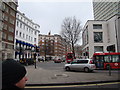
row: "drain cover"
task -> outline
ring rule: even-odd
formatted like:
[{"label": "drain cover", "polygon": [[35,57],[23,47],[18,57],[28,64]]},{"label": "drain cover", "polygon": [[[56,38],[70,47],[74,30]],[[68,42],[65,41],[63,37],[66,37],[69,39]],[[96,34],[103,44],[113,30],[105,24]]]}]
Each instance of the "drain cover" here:
[{"label": "drain cover", "polygon": [[55,77],[70,77],[66,74],[55,74]]}]

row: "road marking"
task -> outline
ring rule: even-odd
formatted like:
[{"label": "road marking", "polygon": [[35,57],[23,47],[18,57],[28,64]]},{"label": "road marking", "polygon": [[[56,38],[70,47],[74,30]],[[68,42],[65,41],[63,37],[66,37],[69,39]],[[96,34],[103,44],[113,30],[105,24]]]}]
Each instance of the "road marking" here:
[{"label": "road marking", "polygon": [[113,82],[109,83],[105,83],[95,84],[91,84],[79,85],[62,85],[58,86],[60,85],[56,86],[27,86],[24,88],[58,88],[71,87],[76,87],[89,86],[94,86],[99,85],[97,86],[104,85],[116,84],[120,84],[120,82]]}]

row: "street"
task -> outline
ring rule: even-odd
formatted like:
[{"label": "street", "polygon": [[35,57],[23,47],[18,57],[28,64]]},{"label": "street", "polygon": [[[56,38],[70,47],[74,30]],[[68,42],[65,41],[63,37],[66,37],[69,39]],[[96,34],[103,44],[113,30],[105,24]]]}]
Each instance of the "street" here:
[{"label": "street", "polygon": [[[68,72],[64,70],[64,68],[65,62],[58,63],[54,63],[54,61],[49,61],[47,62],[37,62],[37,67],[40,68],[47,70],[53,71],[66,72]],[[94,73],[109,73],[109,70],[94,70],[93,74]],[[111,70],[112,73],[120,73],[120,70]],[[86,72],[80,71],[70,71],[73,72],[77,72],[75,73],[79,72],[84,73]]]},{"label": "street", "polygon": [[63,69],[65,62],[59,63],[54,63],[54,61],[50,61],[46,62],[37,62],[37,67],[48,70],[56,70],[63,71],[65,69]]},{"label": "street", "polygon": [[111,81],[115,81],[119,79],[118,77],[118,73],[120,73],[118,70],[111,70],[111,76],[109,76],[109,70],[94,70],[94,72],[86,73],[82,71],[66,71],[63,69],[65,62],[59,63],[55,63],[52,61],[48,61],[50,62],[37,62],[37,66],[36,70],[34,65],[32,65],[26,66],[27,72],[28,72],[27,77],[28,75],[28,80],[27,84],[37,84],[41,85],[52,84],[72,84],[83,83],[96,82]]}]

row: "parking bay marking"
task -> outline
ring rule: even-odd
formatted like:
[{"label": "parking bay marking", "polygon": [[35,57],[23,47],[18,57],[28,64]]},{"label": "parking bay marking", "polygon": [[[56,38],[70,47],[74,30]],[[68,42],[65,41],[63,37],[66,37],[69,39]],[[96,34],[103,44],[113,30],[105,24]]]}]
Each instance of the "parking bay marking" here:
[{"label": "parking bay marking", "polygon": [[116,84],[120,84],[120,82],[113,82],[109,83],[104,83],[94,84],[90,84],[78,85],[61,85],[49,86],[27,86],[24,88],[58,88],[71,87],[76,87],[89,86],[94,86],[99,85],[97,86],[104,85]]}]

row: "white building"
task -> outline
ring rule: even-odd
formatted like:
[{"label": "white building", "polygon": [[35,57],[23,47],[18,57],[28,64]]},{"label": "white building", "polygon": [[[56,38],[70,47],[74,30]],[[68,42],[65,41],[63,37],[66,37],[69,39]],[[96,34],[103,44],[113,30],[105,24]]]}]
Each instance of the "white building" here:
[{"label": "white building", "polygon": [[32,21],[32,20],[25,16],[25,14],[18,11],[17,10],[16,21],[15,38],[15,51],[16,49],[15,54],[15,59],[26,58],[32,58],[33,56],[33,54],[35,46],[38,46],[38,36],[40,32],[39,30],[40,26]]},{"label": "white building", "polygon": [[92,20],[88,20],[83,29],[84,29],[82,34],[83,46],[82,44],[83,48],[82,50],[83,54],[83,57],[86,58],[91,58],[95,52],[108,52],[107,50],[107,46],[113,46],[113,51],[111,52],[118,52],[118,45],[119,47],[117,39],[119,40],[118,37],[119,39],[117,32],[116,34],[116,30],[118,33],[119,29],[117,28],[118,26],[118,22],[117,24],[118,18],[117,20],[118,16],[115,16],[113,17],[109,20],[108,21]]},{"label": "white building", "polygon": [[119,40],[120,34],[120,24],[119,26],[120,22],[120,15],[115,15],[115,16],[111,18],[111,19],[107,21],[108,29],[108,46],[114,46],[115,47],[115,51],[118,52],[120,52],[120,38]]}]

